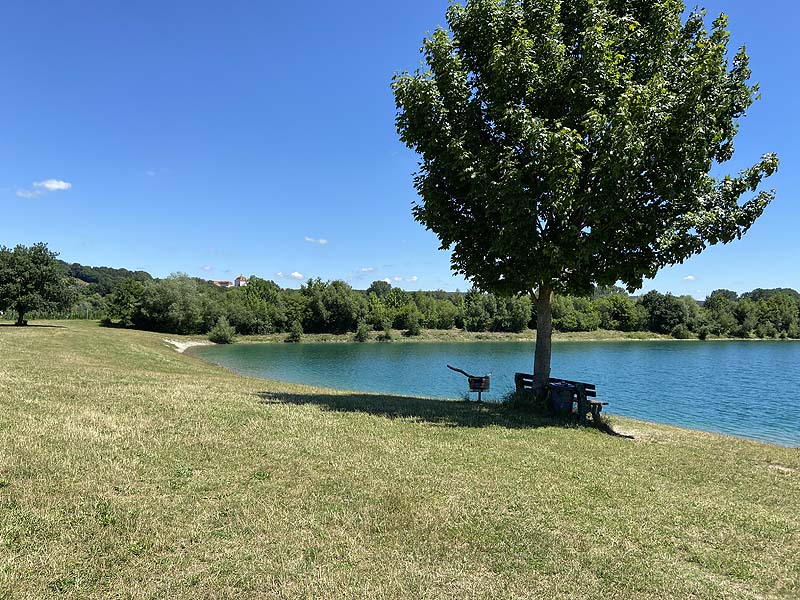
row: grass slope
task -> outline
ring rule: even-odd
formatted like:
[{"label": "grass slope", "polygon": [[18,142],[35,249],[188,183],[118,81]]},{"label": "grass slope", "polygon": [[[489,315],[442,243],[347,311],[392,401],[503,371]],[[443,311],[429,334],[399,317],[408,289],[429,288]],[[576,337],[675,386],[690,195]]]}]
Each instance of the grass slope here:
[{"label": "grass slope", "polygon": [[465,404],[336,392],[240,377],[169,348],[158,334],[100,328],[89,323],[63,322],[56,327],[0,328],[0,598],[665,598],[754,598],[799,596],[800,457],[797,450],[619,419],[613,425],[636,435],[634,441],[588,429],[559,427],[492,408]]}]

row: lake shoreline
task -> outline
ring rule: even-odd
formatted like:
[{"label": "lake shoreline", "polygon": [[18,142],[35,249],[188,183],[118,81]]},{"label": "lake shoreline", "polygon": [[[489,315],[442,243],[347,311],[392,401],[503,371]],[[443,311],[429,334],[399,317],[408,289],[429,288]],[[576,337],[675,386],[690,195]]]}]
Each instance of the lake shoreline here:
[{"label": "lake shoreline", "polygon": [[[793,448],[800,445],[794,417],[786,421],[772,404],[763,405],[762,397],[779,397],[782,390],[769,379],[753,385],[754,375],[743,375],[752,359],[760,360],[766,373],[770,365],[782,360],[781,372],[786,373],[798,347],[784,344],[660,344],[614,344],[612,340],[590,343],[563,343],[557,353],[554,376],[594,383],[602,400],[610,401],[609,415],[760,441]],[[197,352],[193,347],[188,353],[206,362],[216,364],[237,374],[286,383],[321,387],[354,393],[389,394],[440,399],[464,399],[467,388],[465,378],[445,371],[445,364],[452,364],[475,374],[493,373],[490,394],[483,400],[489,404],[500,403],[514,387],[514,372],[530,372],[533,349],[510,340],[498,340],[493,346],[449,340],[430,340],[426,343],[369,345],[340,338],[338,343],[313,342],[279,345],[270,342],[207,346]],[[741,398],[736,412],[730,411],[730,398]],[[641,340],[657,342],[669,340]]]},{"label": "lake shoreline", "polygon": [[[604,416],[611,417],[614,431],[622,435],[639,435],[638,430],[630,426],[663,427],[677,429],[687,433],[711,436],[717,436],[747,443],[763,444],[774,447],[795,450],[800,449],[800,445],[767,440],[742,434],[730,433],[709,430],[671,423],[651,420],[645,418],[611,413]],[[386,392],[329,386],[325,387],[293,381],[273,378],[268,378],[257,375],[243,373],[231,367],[226,366],[189,351],[204,346],[208,348],[209,344],[197,345],[187,349],[186,354],[193,354],[195,358],[213,366],[221,368],[232,375],[238,377],[258,379],[265,382],[286,385],[297,385],[323,391],[328,391],[341,395],[353,394],[378,398],[388,396]],[[465,403],[481,406],[474,398],[467,399],[462,397],[442,397],[425,395],[405,394],[405,398],[421,401]],[[501,406],[506,402],[504,398],[493,400],[484,400],[482,404],[488,406],[496,405]],[[624,428],[618,428],[621,423]]]},{"label": "lake shoreline", "polygon": [[[328,333],[313,333],[303,334],[299,342],[291,343],[329,343],[333,344],[348,343],[376,344],[399,343],[444,343],[507,342],[536,343],[536,330],[528,330],[519,333],[499,332],[468,332],[461,330],[434,330],[426,329],[418,336],[405,336],[403,330],[392,330],[392,340],[377,340],[378,332],[371,332],[368,340],[364,342],[356,342],[353,333],[336,334]],[[767,341],[796,342],[800,341],[796,339],[771,339],[710,336],[703,340],[696,337],[685,339],[678,339],[666,334],[660,334],[649,332],[627,332],[604,330],[598,330],[590,332],[568,332],[554,333],[552,343],[573,342],[724,342],[733,341],[752,342]],[[234,343],[241,344],[286,343],[288,333],[272,333],[274,334],[237,335]],[[205,336],[194,335],[176,337],[191,340],[208,340]]]},{"label": "lake shoreline", "polygon": [[[650,420],[640,417],[612,413],[604,415],[611,418],[614,431],[622,436],[633,435],[633,440],[639,433],[635,426],[672,428],[691,434],[722,437],[740,442],[762,444],[774,447],[794,450],[800,449],[800,445],[767,440],[742,434],[714,431],[666,422]],[[189,351],[199,348],[213,346],[217,344],[198,344],[187,348],[186,354],[193,354],[195,358],[213,366],[221,368],[232,375],[238,377],[258,379],[265,382],[293,386],[301,386],[323,392],[327,391],[344,396],[350,394],[380,398],[391,394],[387,392],[330,386],[322,386],[294,381],[264,377],[257,375],[240,372],[233,368]],[[482,406],[474,397],[467,399],[463,397],[444,397],[416,394],[404,394],[404,398],[421,401],[465,403],[469,405]],[[488,406],[503,406],[504,398],[494,400],[484,400],[482,404]]]}]

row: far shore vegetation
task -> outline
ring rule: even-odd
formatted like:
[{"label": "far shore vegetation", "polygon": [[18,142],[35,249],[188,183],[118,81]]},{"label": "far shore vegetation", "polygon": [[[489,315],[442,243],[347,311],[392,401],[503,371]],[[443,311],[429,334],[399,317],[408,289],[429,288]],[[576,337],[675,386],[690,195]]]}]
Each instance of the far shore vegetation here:
[{"label": "far shore vegetation", "polygon": [[[220,287],[212,282],[179,274],[157,280],[145,272],[62,263],[43,244],[37,246],[40,260],[52,261],[56,268],[42,269],[58,281],[40,285],[50,295],[43,299],[27,293],[25,319],[78,319],[101,320],[105,325],[183,335],[210,335],[217,342],[247,341],[418,340],[424,341],[535,340],[536,310],[528,295],[504,297],[472,289],[466,292],[428,291],[407,292],[384,281],[376,281],[360,291],[343,281],[308,280],[299,290],[283,288],[271,281],[252,276],[243,287]],[[800,339],[800,293],[792,289],[758,289],[740,294],[726,289],[714,291],[702,301],[653,291],[635,297],[618,287],[596,287],[587,296],[556,296],[553,302],[554,340],[721,339]],[[4,318],[19,321],[15,302],[27,277],[17,274],[18,286],[7,285],[0,292],[0,310],[5,310]],[[15,254],[29,258],[28,248],[18,247]],[[13,252],[6,248],[0,259],[8,261]]]},{"label": "far shore vegetation", "polygon": [[[421,329],[418,335],[410,336],[402,329],[388,329],[388,339],[383,339],[384,331],[370,331],[364,336],[360,336],[358,332],[341,334],[327,333],[303,334],[296,341],[306,343],[331,343],[372,342],[379,343],[390,341],[397,343],[474,342],[536,342],[536,331],[529,329],[519,332],[499,332],[487,331],[477,332],[454,328],[449,330],[435,329]],[[591,332],[558,332],[553,335],[553,342],[643,341],[677,341],[673,336],[644,331],[625,332],[599,329]],[[287,333],[270,333],[235,337],[236,343],[279,343],[287,341]],[[209,340],[219,344],[208,336],[198,334],[186,336],[186,339],[196,341]],[[706,340],[719,340],[740,339],[710,336]]]}]

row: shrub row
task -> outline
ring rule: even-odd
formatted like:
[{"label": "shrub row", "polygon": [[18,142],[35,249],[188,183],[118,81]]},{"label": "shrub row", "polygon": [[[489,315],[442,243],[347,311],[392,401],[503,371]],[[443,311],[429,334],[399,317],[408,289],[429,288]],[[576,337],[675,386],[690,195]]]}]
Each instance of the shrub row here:
[{"label": "shrub row", "polygon": [[[181,334],[208,333],[216,326],[221,340],[231,332],[244,335],[286,332],[296,337],[304,333],[356,333],[356,339],[365,341],[374,330],[384,339],[389,339],[391,329],[406,331],[406,335],[418,335],[422,329],[464,329],[468,331],[519,332],[536,326],[535,306],[527,296],[507,298],[472,290],[465,293],[437,291],[407,292],[380,280],[362,292],[341,281],[308,280],[299,290],[285,289],[270,281],[252,277],[246,287],[220,288],[206,281],[178,274],[162,279],[125,278],[116,282],[110,294],[104,295],[95,288],[78,287],[73,291],[76,299],[69,312],[56,314],[31,314],[31,318],[44,317],[105,318],[123,326]],[[701,303],[688,296],[677,296],[651,291],[635,299],[619,288],[597,288],[592,297],[556,296],[553,307],[553,324],[556,331],[569,332],[598,330],[647,331],[683,338],[717,336],[776,338],[800,338],[800,294],[791,289],[757,290],[740,295],[729,290],[716,290]]]}]

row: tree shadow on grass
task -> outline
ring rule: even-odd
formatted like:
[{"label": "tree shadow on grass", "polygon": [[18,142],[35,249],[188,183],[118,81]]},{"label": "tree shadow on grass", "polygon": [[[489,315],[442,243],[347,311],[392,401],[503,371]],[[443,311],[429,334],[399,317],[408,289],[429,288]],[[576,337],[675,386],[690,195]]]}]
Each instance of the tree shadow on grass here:
[{"label": "tree shadow on grass", "polygon": [[272,404],[277,403],[303,405],[312,404],[334,412],[359,412],[392,419],[400,418],[449,427],[484,427],[494,425],[519,428],[556,425],[557,421],[550,418],[508,409],[502,405],[495,404],[374,394],[356,393],[332,394],[308,394],[257,392],[263,403]]},{"label": "tree shadow on grass", "polygon": [[[558,417],[532,410],[523,410],[503,404],[420,398],[391,395],[356,393],[334,394],[330,393],[306,394],[275,392],[257,392],[257,396],[266,404],[316,405],[333,412],[358,412],[393,419],[403,419],[447,427],[480,427],[496,426],[516,429],[546,427],[576,427],[575,421]],[[617,437],[632,437],[618,434],[605,422],[597,429]]]},{"label": "tree shadow on grass", "polygon": [[593,425],[596,429],[611,436],[616,437],[627,439],[635,439],[634,435],[620,433],[614,430],[608,422],[607,418],[603,417],[598,423]]}]

